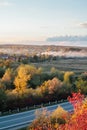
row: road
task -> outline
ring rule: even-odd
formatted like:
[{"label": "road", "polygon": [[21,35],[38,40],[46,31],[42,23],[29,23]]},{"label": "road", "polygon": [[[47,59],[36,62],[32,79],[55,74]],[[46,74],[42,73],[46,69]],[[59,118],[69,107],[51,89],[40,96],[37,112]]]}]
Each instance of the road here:
[{"label": "road", "polygon": [[[38,108],[40,109],[37,109],[29,111],[19,113],[11,115],[4,116],[0,117],[0,130],[18,130],[16,129],[21,128],[29,125],[29,123],[31,123],[35,118],[35,111],[38,110],[42,110],[42,108]],[[66,103],[59,103],[59,104],[46,107],[45,107],[48,111],[52,112],[51,111],[55,110],[58,106],[62,106],[65,110],[70,111],[74,110],[73,109],[72,105],[68,102],[64,102]]]}]

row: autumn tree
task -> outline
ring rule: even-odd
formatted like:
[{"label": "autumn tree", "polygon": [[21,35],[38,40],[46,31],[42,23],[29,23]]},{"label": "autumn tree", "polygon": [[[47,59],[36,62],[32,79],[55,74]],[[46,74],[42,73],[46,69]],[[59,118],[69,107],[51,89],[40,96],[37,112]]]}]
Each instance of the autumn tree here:
[{"label": "autumn tree", "polygon": [[65,88],[65,92],[68,97],[72,92],[74,89],[73,85],[74,87],[73,83],[74,83],[73,75],[74,77],[74,72],[72,72],[68,71],[70,72],[65,72],[64,77],[64,81],[63,81]]},{"label": "autumn tree", "polygon": [[31,125],[30,124],[29,130],[87,130],[87,99],[84,99],[84,94],[83,96],[80,92],[78,93],[72,93],[72,97],[70,97],[68,98],[69,102],[73,105],[74,109],[73,113],[69,113],[63,109],[64,108],[59,107],[51,113],[49,114],[51,115],[47,115],[47,114],[44,110],[42,113],[40,112],[36,119],[35,119]]},{"label": "autumn tree", "polygon": [[78,93],[72,93],[72,97],[67,98],[70,100],[68,101],[72,103],[70,104],[72,104],[74,108],[74,112],[71,117],[70,119],[64,127],[66,128],[63,130],[68,130],[66,129],[73,130],[87,130],[87,99],[84,99],[84,94],[83,96],[80,92]]},{"label": "autumn tree", "polygon": [[17,72],[17,76],[16,76],[14,81],[15,87],[18,93],[19,91],[19,93],[22,92],[23,94],[23,91],[28,87],[27,84],[28,86],[28,81],[31,79],[32,75],[36,73],[36,68],[32,66],[28,65],[20,65],[18,68]]},{"label": "autumn tree", "polygon": [[20,65],[18,69],[17,76],[15,78],[14,83],[17,91],[19,94],[22,90],[22,93],[25,88],[26,90],[27,85],[27,81],[31,79],[29,78],[31,78],[29,73],[28,72],[28,67],[23,65],[21,65],[21,67]]},{"label": "autumn tree", "polygon": [[27,130],[52,130],[51,127],[51,122],[50,117],[49,115],[48,117],[49,113],[46,109],[44,109],[40,110],[38,112],[38,110],[35,112],[36,118],[33,122],[28,128]]},{"label": "autumn tree", "polygon": [[44,96],[45,96],[49,94],[48,85],[48,81],[46,81],[40,86],[41,92]]},{"label": "autumn tree", "polygon": [[65,110],[60,106],[58,106],[58,108],[52,112],[51,119],[52,123],[54,124],[58,123],[59,124],[65,124],[69,115],[67,111]]},{"label": "autumn tree", "polygon": [[65,72],[64,77],[64,83],[67,85],[71,85],[72,81],[72,77],[74,74],[74,72]]},{"label": "autumn tree", "polygon": [[10,68],[6,69],[6,70],[2,78],[2,82],[6,85],[6,89],[13,89],[14,87],[13,83],[14,77],[14,73],[13,69]]},{"label": "autumn tree", "polygon": [[46,81],[43,83],[42,83],[41,87],[40,85],[41,92],[43,95],[44,96],[48,96],[49,95],[53,97],[53,101],[56,97],[57,100],[59,97],[60,92],[62,89],[63,83],[58,79],[56,77],[51,80]]},{"label": "autumn tree", "polygon": [[49,94],[53,94],[58,95],[59,92],[62,87],[63,83],[57,78],[55,76],[52,80],[48,80],[48,84]]}]

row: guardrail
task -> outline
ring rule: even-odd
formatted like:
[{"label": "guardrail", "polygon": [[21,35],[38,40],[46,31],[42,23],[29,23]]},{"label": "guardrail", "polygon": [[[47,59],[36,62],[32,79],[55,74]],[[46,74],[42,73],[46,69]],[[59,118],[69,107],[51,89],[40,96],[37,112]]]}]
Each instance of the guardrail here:
[{"label": "guardrail", "polygon": [[[21,128],[27,127],[31,122],[32,124],[33,118],[32,120],[30,119],[31,120],[27,120],[24,122],[19,123],[15,124],[11,124],[13,125],[9,124],[9,126],[5,126],[4,128],[4,124],[2,128],[0,128],[0,130],[17,130]],[[60,104],[58,101],[59,105],[62,105],[62,107],[65,103],[65,108],[67,106],[68,108],[66,109],[70,112],[72,112],[73,108],[70,106],[68,106],[66,105],[70,102],[62,102],[64,103],[60,102]],[[48,106],[48,110],[50,107],[53,107],[54,110],[56,108],[53,106],[58,106],[58,104],[56,104]],[[9,115],[5,117],[16,115],[14,114],[13,115]],[[33,111],[31,112],[35,111],[35,109],[30,111],[30,112]],[[53,111],[51,108],[50,111]],[[5,118],[3,117],[5,116],[1,117],[1,118]],[[40,109],[42,109],[41,107]],[[22,114],[21,112],[20,114]],[[55,103],[56,103],[56,102],[55,101]],[[47,107],[47,106],[46,105],[46,107]],[[19,117],[19,119],[20,119],[20,118]],[[11,122],[11,119],[10,120]]]},{"label": "guardrail", "polygon": [[8,115],[16,113],[18,113],[26,111],[35,109],[48,106],[54,105],[58,103],[67,102],[67,100],[63,100],[63,99],[59,101],[57,101],[57,100],[53,102],[49,102],[44,104],[43,103],[39,105],[35,105],[28,107],[30,106],[23,107],[25,108],[20,108],[19,110],[19,108],[12,110],[9,109],[9,111],[1,112],[0,111],[0,116]]}]

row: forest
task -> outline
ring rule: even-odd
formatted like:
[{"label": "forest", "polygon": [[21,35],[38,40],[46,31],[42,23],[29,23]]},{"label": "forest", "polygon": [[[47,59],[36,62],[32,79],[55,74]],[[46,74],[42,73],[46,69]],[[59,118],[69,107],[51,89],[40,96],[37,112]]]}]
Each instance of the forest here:
[{"label": "forest", "polygon": [[12,111],[16,109],[21,110],[21,108],[30,107],[34,105],[44,104],[50,102],[64,100],[66,100],[68,96],[69,96],[73,93],[71,92],[76,92],[80,91],[81,93],[86,95],[87,93],[87,74],[86,67],[84,67],[86,63],[86,58],[70,58],[58,57],[43,55],[40,56],[36,55],[26,56],[22,54],[23,55],[17,55],[11,54],[13,55],[6,54],[2,54],[1,52],[0,59],[0,110],[2,113],[6,111]]},{"label": "forest", "polygon": [[[66,111],[61,107],[59,107],[51,113],[50,113],[46,110],[41,111],[36,111],[36,118],[28,128],[24,128],[24,129],[33,130],[80,130],[86,130],[87,122],[87,99],[85,99],[87,92],[87,58],[85,57],[66,57],[62,56],[62,57],[44,54],[40,55],[36,54],[38,53],[24,54],[15,54],[13,51],[10,55],[10,53],[2,53],[1,51],[0,56],[0,115],[16,113],[22,111],[33,109],[35,109],[35,106],[45,106],[45,104],[51,105],[52,102],[58,103],[59,102],[67,101],[71,102],[74,108],[73,114]],[[74,51],[80,51],[75,48],[74,47]],[[15,46],[15,53],[18,46],[19,49],[18,45],[16,48]],[[12,46],[9,48],[12,49]],[[67,51],[67,48],[64,49]],[[79,122],[81,122],[80,124],[79,126]],[[69,47],[68,50],[69,52]]]}]

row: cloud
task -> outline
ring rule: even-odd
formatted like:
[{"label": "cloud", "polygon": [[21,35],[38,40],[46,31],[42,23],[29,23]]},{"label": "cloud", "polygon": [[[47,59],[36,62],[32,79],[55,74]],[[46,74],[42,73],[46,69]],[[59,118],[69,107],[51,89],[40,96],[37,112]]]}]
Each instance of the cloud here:
[{"label": "cloud", "polygon": [[55,42],[60,41],[58,42],[70,41],[70,42],[75,41],[75,42],[78,41],[87,41],[87,36],[58,36],[54,37],[49,37],[45,40],[51,42]]},{"label": "cloud", "polygon": [[87,28],[87,22],[83,23],[81,23],[80,26],[84,28]]},{"label": "cloud", "polygon": [[10,6],[14,4],[13,3],[6,1],[0,1],[0,7],[6,6]]}]

